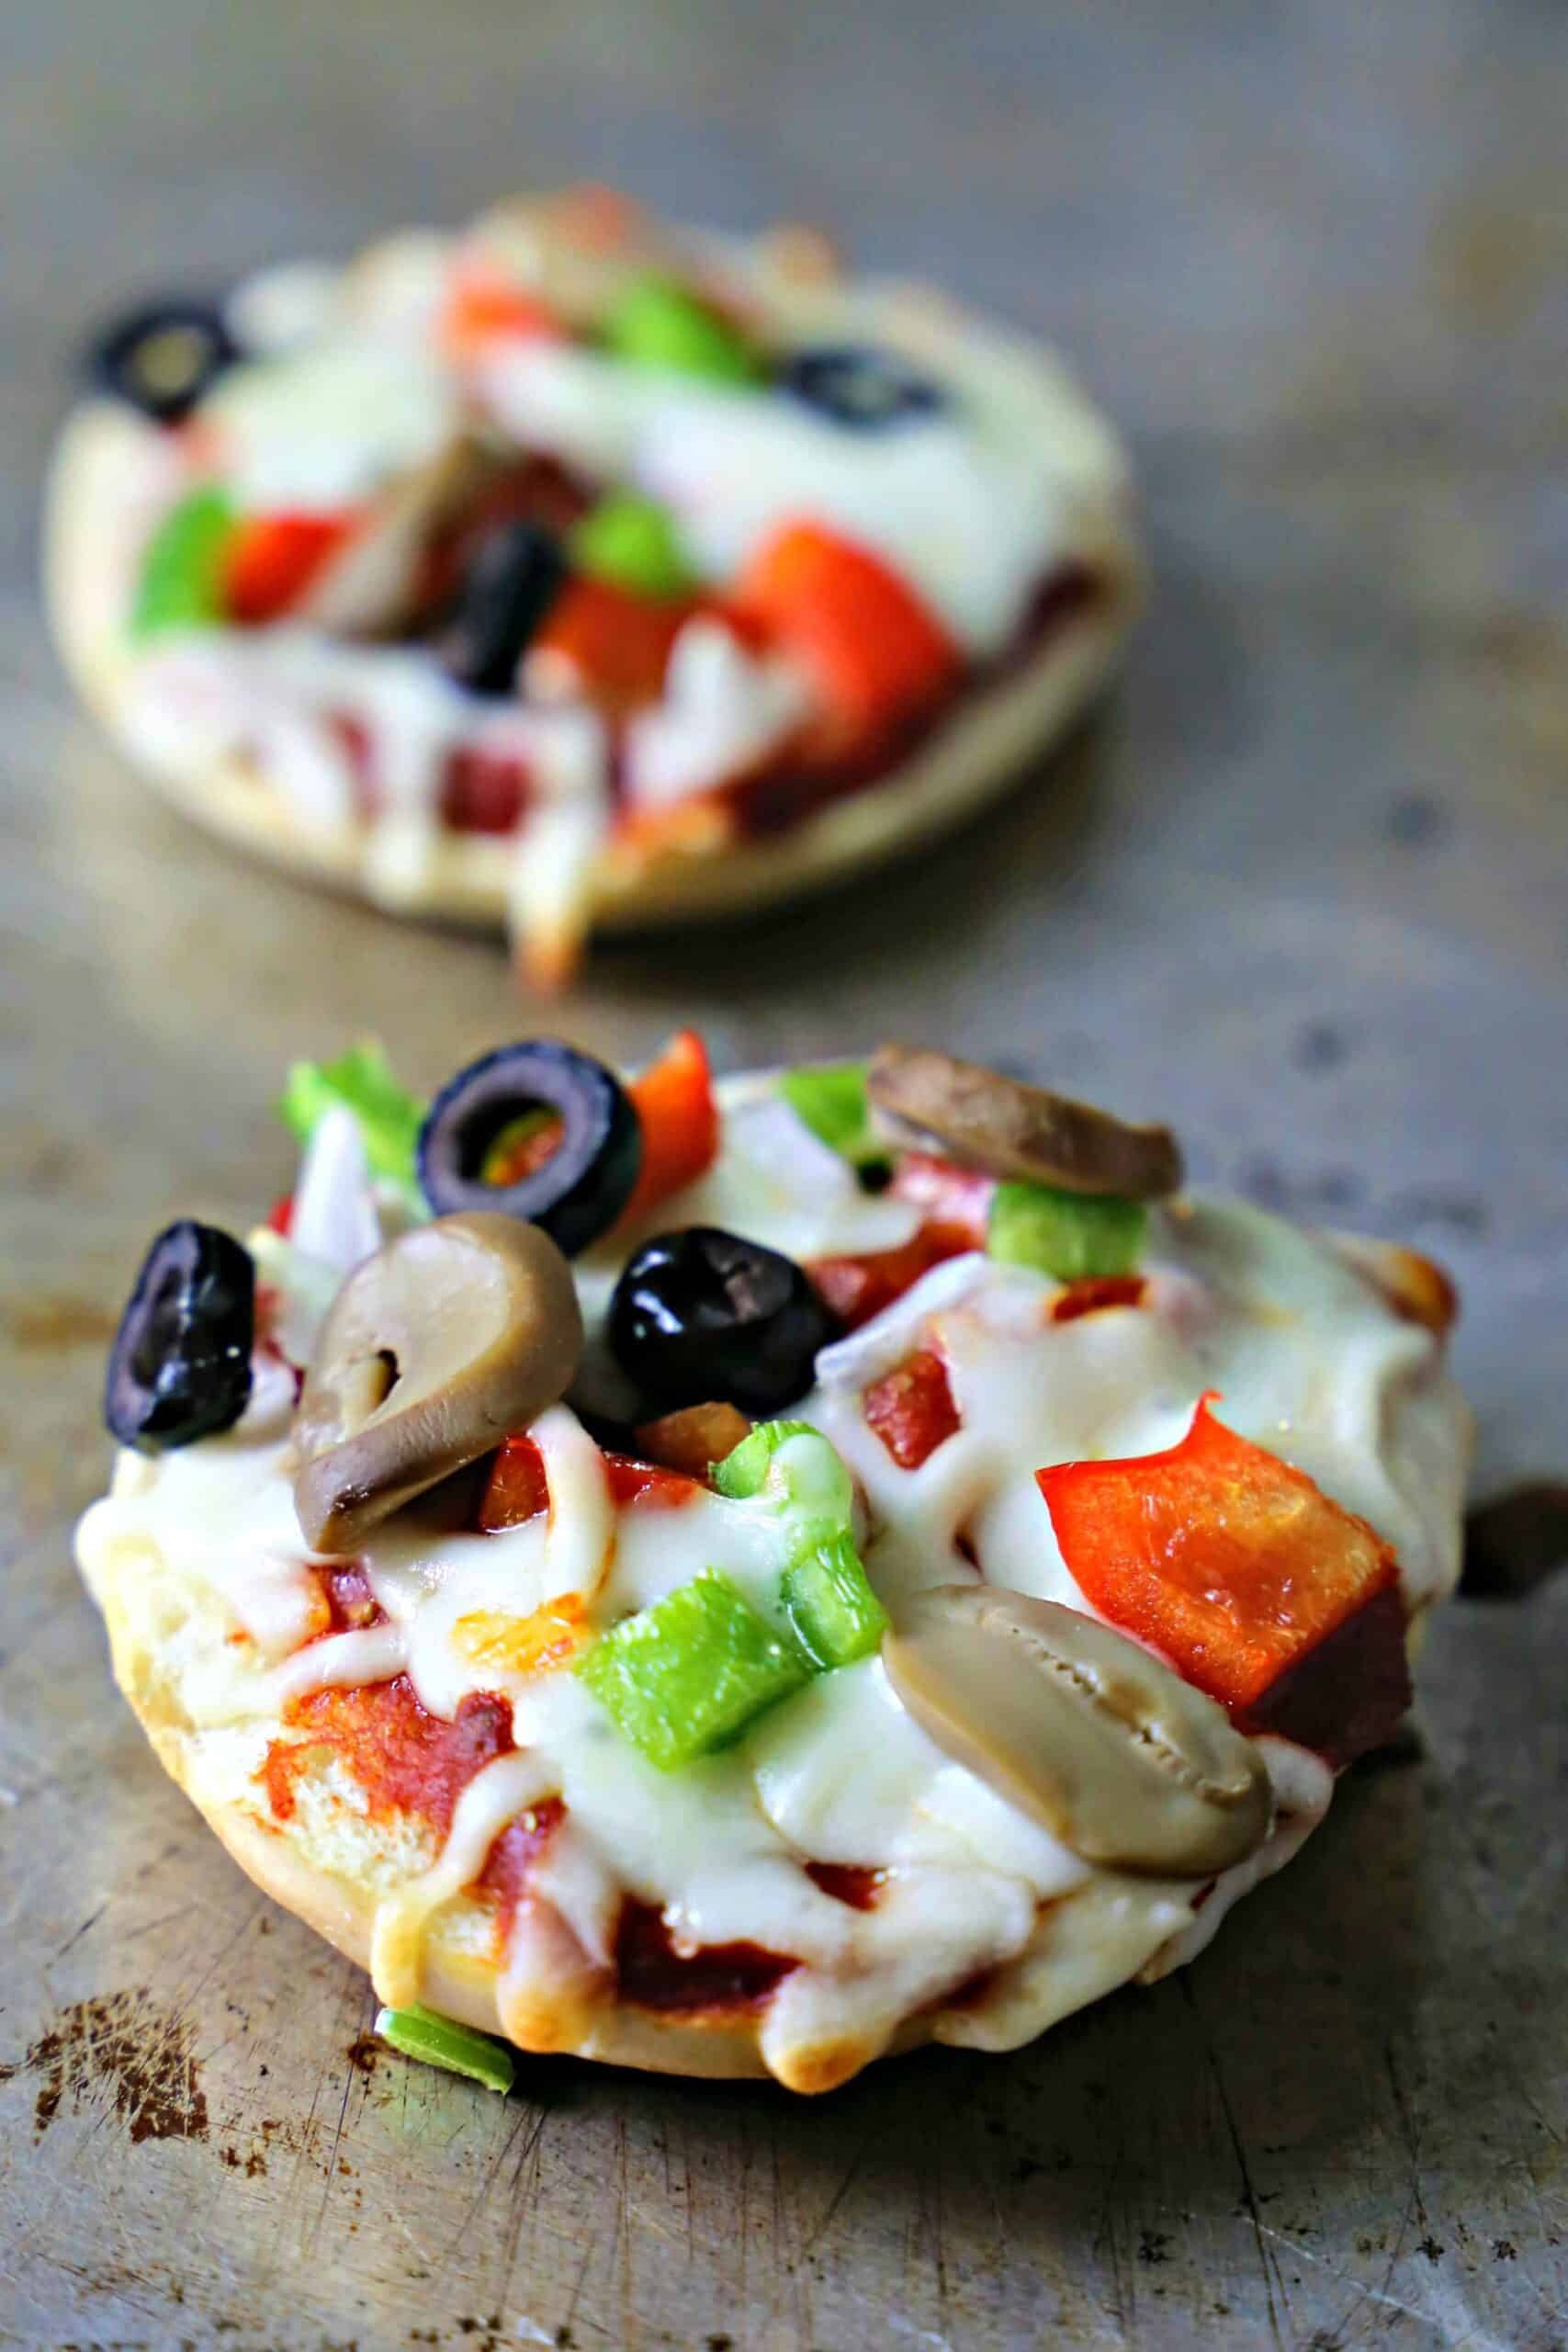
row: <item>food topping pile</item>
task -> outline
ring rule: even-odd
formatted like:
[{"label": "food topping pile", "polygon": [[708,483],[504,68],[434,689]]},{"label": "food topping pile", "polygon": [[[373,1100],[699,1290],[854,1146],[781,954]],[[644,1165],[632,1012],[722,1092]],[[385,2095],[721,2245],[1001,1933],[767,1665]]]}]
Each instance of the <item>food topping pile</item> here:
[{"label": "food topping pile", "polygon": [[111,564],[120,578],[118,632],[134,673],[125,723],[152,764],[247,762],[305,833],[362,829],[378,896],[414,898],[453,839],[517,842],[517,912],[539,978],[559,977],[573,950],[573,879],[604,854],[629,862],[776,831],[892,772],[971,688],[1014,667],[1101,594],[1084,527],[1121,490],[1115,447],[1045,363],[913,296],[856,292],[823,266],[668,232],[604,191],[501,208],[459,235],[394,238],[345,269],[273,269],[210,304],[181,297],[114,322],[91,352],[91,384],[145,434]]},{"label": "food topping pile", "polygon": [[[1333,1770],[1389,1737],[1408,1703],[1407,1625],[1452,1580],[1457,1409],[1440,1364],[1444,1298],[1398,1252],[1362,1261],[1254,1211],[1189,1202],[1173,1136],[937,1053],[901,1047],[715,1089],[701,1038],[688,1030],[629,1082],[566,1044],[535,1039],[483,1056],[421,1103],[370,1046],[292,1071],[281,1109],[305,1145],[299,1182],[248,1245],[186,1219],[153,1242],[125,1313],[107,1382],[108,1426],[130,1453],[82,1536],[87,1567],[123,1544],[211,1587],[229,1631],[192,1669],[183,1703],[214,1729],[273,1719],[233,1801],[302,1825],[312,1770],[334,1758],[368,1813],[424,1822],[427,1861],[378,1904],[372,1960],[398,2045],[488,2075],[456,2026],[421,2007],[423,1936],[455,1904],[484,1912],[502,1959],[502,2023],[525,2048],[592,2047],[596,2003],[756,2029],[764,2063],[798,2088],[839,2081],[935,2006],[944,2038],[1002,2047],[1125,1976],[1185,1958],[1244,1886],[1285,1858],[1326,1806]],[[1028,1958],[1067,1897],[1089,1942]]]}]

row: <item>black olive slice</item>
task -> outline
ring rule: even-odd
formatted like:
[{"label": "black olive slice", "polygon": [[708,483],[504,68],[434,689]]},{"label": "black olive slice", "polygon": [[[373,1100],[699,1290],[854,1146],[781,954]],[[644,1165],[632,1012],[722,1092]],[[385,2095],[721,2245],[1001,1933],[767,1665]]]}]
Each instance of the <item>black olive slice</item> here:
[{"label": "black olive slice", "polygon": [[111,1349],[105,1394],[105,1418],[110,1432],[123,1443],[151,1454],[179,1447],[229,1428],[239,1419],[250,1396],[254,1318],[254,1267],[248,1251],[223,1230],[191,1220],[181,1220],[162,1232],[149,1248]]},{"label": "black olive slice", "polygon": [[779,380],[783,389],[838,424],[862,430],[878,430],[938,413],[947,402],[940,388],[895,354],[874,346],[839,345],[799,349],[785,361]]},{"label": "black olive slice", "polygon": [[438,656],[454,681],[478,695],[504,696],[513,692],[520,658],[565,583],[569,566],[558,538],[536,523],[518,522],[498,528],[482,539],[464,571],[454,615],[437,643]]},{"label": "black olive slice", "polygon": [[622,1273],[610,1305],[607,1331],[614,1356],[645,1398],[663,1411],[719,1398],[756,1416],[771,1416],[802,1396],[812,1386],[816,1355],[839,1331],[803,1270],[782,1253],[718,1228],[695,1227],[656,1237],[636,1251]]},{"label": "black olive slice", "polygon": [[175,424],[189,413],[218,378],[242,356],[219,310],[210,303],[192,299],[175,299],[144,306],[110,324],[91,345],[86,368],[92,384],[160,424]]},{"label": "black olive slice", "polygon": [[[562,1044],[546,1039],[499,1048],[463,1069],[436,1096],[422,1127],[418,1146],[418,1176],[426,1199],[436,1215],[481,1209],[512,1216],[539,1226],[567,1256],[575,1256],[614,1223],[631,1195],[641,1165],[641,1131],[635,1109],[615,1077],[604,1066]],[[520,1172],[508,1175],[509,1159]]]}]

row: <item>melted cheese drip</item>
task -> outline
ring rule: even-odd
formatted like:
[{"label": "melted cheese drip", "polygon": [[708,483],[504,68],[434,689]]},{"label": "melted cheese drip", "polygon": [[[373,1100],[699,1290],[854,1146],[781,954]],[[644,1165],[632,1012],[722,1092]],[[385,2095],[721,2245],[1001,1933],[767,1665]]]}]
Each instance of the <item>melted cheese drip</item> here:
[{"label": "melted cheese drip", "polygon": [[[654,1770],[568,1670],[522,1676],[477,1662],[455,1630],[470,1612],[519,1619],[569,1593],[603,1626],[716,1566],[775,1617],[783,1538],[768,1504],[700,1493],[680,1508],[613,1507],[600,1453],[565,1404],[535,1425],[551,1499],[547,1513],[496,1535],[439,1532],[410,1511],[376,1532],[363,1566],[387,1624],[319,1640],[276,1662],[312,1589],[296,1527],[275,1417],[150,1463],[130,1457],[81,1531],[85,1566],[124,1545],[212,1592],[259,1644],[265,1671],[197,1659],[181,1689],[198,1721],[219,1724],[268,1713],[309,1690],[407,1672],[423,1705],[449,1719],[472,1690],[499,1690],[511,1701],[517,1749],[475,1779],[433,1868],[385,1896],[376,1929],[378,1989],[393,2000],[418,1984],[420,1940],[433,1915],[476,1877],[496,1831],[522,1806],[558,1792],[567,1819],[535,1863],[501,1986],[502,2015],[529,2047],[581,2038],[604,1984],[621,1892],[658,1905],[678,1949],[747,1941],[799,1962],[769,2001],[761,2046],[781,2078],[809,2086],[885,2048],[911,2013],[982,1971],[999,1970],[989,1993],[941,2019],[942,2038],[1004,2047],[1144,1968],[1175,1964],[1201,1943],[1239,1893],[1292,1852],[1328,1801],[1325,1769],[1281,1741],[1267,1743],[1281,1815],[1273,1838],[1193,1913],[1193,1885],[1090,1868],[943,1755],[902,1710],[874,1657],[819,1679],[761,1718],[738,1745],[676,1775]],[[1037,1467],[1072,1458],[1136,1455],[1179,1439],[1203,1390],[1217,1387],[1228,1424],[1299,1465],[1397,1546],[1413,1609],[1438,1596],[1454,1577],[1464,1418],[1430,1334],[1399,1317],[1328,1245],[1247,1207],[1205,1203],[1153,1215],[1146,1302],[1055,1324],[1049,1279],[974,1256],[942,1265],[866,1329],[822,1353],[818,1385],[796,1409],[834,1439],[863,1492],[867,1570],[886,1600],[969,1575],[959,1535],[987,1579],[1082,1607],[1034,1480]],[[914,1223],[907,1204],[866,1196],[759,1080],[725,1090],[724,1150],[709,1174],[658,1213],[661,1224],[712,1221],[802,1254],[896,1246]],[[863,1386],[920,1343],[942,1349],[962,1426],[916,1470],[899,1468],[863,1419]],[[875,1907],[859,1912],[821,1891],[801,1867],[808,1858],[886,1872]],[[578,1261],[579,1293],[592,1330],[628,1244]]]}]

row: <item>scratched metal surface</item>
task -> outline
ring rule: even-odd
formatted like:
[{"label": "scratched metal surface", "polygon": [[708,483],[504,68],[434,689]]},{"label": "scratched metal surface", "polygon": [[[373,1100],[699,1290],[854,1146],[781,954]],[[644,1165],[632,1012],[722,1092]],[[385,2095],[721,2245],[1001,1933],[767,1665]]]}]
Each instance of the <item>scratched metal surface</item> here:
[{"label": "scratched metal surface", "polygon": [[265,1109],[285,1057],[375,1021],[420,1080],[527,1021],[487,944],[415,933],[249,872],[160,814],[68,711],[30,601],[34,490],[76,320],[131,287],[355,242],[396,216],[450,217],[514,180],[601,174],[696,217],[827,216],[878,262],[931,268],[1063,340],[1130,428],[1144,476],[1160,594],[1116,705],[984,833],[818,910],[596,966],[570,1020],[589,1046],[631,1055],[690,1014],[728,1065],[911,1033],[1010,1057],[1182,1126],[1201,1174],[1320,1217],[1401,1233],[1453,1262],[1470,1300],[1458,1358],[1480,1409],[1479,1490],[1562,1469],[1568,1447],[1568,19],[1529,0],[1325,0],[1314,9],[991,6],[556,6],[59,1],[7,17],[0,167],[9,318],[0,349],[0,899],[5,910],[0,1435],[7,1564],[0,1613],[0,2340],[29,2345],[793,2346],[1526,2346],[1564,2341],[1563,1580],[1517,1608],[1454,1607],[1431,1642],[1421,1712],[1428,1753],[1357,1780],[1295,1868],[1248,1905],[1191,1974],[1108,2004],[1010,2062],[934,2053],[878,2072],[826,2104],[538,2064],[509,2103],[365,2052],[364,1982],[252,1891],[161,1777],[107,1681],[100,1631],[68,1565],[68,1527],[102,1473],[95,1403],[102,1341],[145,1234],[176,1208],[243,1221],[278,1187],[287,1157]]}]

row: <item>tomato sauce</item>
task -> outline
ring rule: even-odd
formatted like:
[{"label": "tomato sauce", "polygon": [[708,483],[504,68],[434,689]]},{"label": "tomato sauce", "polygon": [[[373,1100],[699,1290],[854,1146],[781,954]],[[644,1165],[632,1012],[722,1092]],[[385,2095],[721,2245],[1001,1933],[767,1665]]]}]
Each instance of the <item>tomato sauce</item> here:
[{"label": "tomato sauce", "polygon": [[296,1736],[273,1741],[258,1775],[276,1819],[288,1820],[296,1809],[295,1782],[323,1749],[333,1754],[366,1792],[372,1820],[398,1811],[418,1815],[445,1837],[461,1791],[487,1764],[514,1748],[510,1703],[498,1694],[468,1693],[450,1721],[425,1710],[406,1673],[385,1681],[310,1693],[288,1703],[283,1719]]},{"label": "tomato sauce", "polygon": [[364,1571],[357,1563],[311,1563],[310,1569],[329,1611],[329,1624],[311,1638],[316,1640],[348,1631],[363,1630],[387,1623],[386,1613],[372,1595]]},{"label": "tomato sauce", "polygon": [[1071,1282],[1052,1304],[1050,1314],[1052,1322],[1065,1323],[1113,1306],[1137,1306],[1142,1304],[1146,1287],[1145,1278],[1137,1276],[1084,1277]]},{"label": "tomato sauce", "polygon": [[863,1912],[874,1908],[885,1883],[885,1873],[866,1866],[817,1861],[808,1861],[805,1866],[806,1873],[823,1893],[849,1906]]},{"label": "tomato sauce", "polygon": [[497,1949],[503,1951],[515,1913],[525,1891],[532,1867],[566,1817],[564,1802],[556,1795],[531,1806],[511,1822],[494,1839],[482,1869],[473,1883],[473,1892],[494,1900],[497,1916]]},{"label": "tomato sauce", "polygon": [[659,1906],[629,1899],[623,1905],[616,1932],[615,1961],[620,1997],[640,2007],[694,2018],[761,2007],[800,1962],[743,1940],[700,1948],[688,1957],[678,1953]]},{"label": "tomato sauce", "polygon": [[443,824],[454,831],[504,836],[516,830],[529,800],[530,771],[522,757],[480,744],[460,744],[448,755],[440,787],[439,810]]}]

